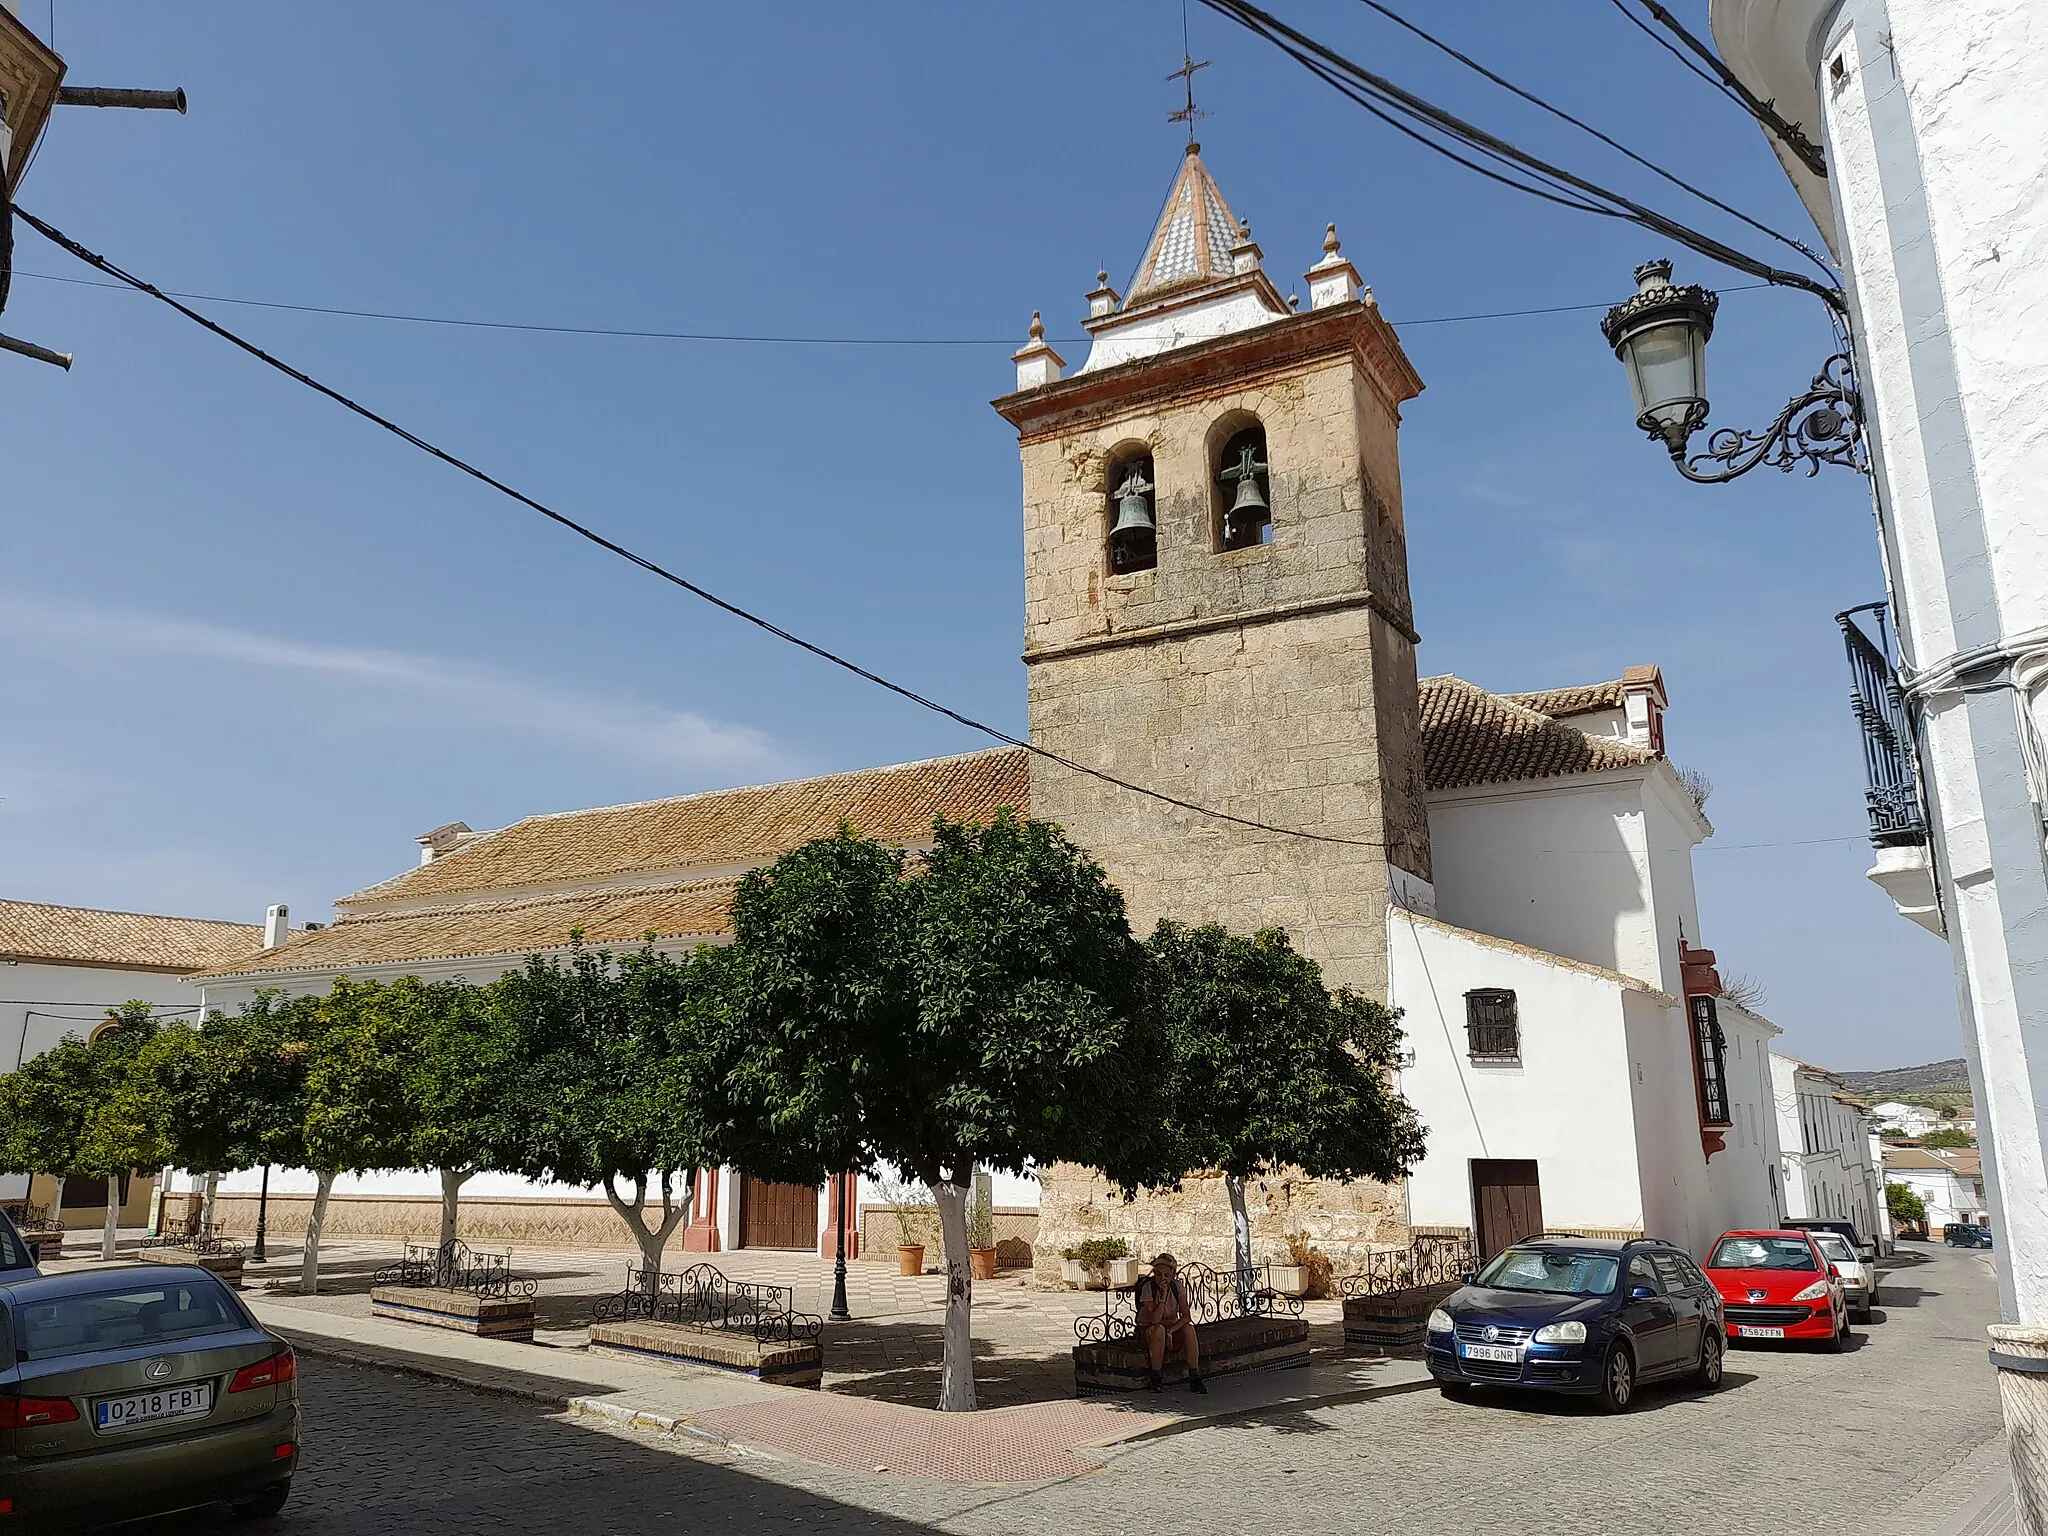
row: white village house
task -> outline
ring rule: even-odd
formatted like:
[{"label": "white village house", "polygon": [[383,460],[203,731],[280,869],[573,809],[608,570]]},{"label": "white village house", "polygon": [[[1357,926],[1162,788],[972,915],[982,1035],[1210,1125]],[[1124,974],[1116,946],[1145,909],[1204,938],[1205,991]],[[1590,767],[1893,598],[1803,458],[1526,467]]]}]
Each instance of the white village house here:
[{"label": "white village house", "polygon": [[[1341,1264],[1423,1227],[1471,1229],[1485,1251],[1544,1227],[1660,1234],[1698,1251],[1722,1228],[1777,1220],[1779,1156],[1766,1062],[1774,1025],[1721,1003],[1695,900],[1690,853],[1713,830],[1664,754],[1665,684],[1655,668],[1541,694],[1495,695],[1455,677],[1417,679],[1396,436],[1421,382],[1330,229],[1297,311],[1263,269],[1263,256],[1190,145],[1127,297],[1101,277],[1088,297],[1091,356],[1071,377],[1036,322],[999,411],[1018,428],[1024,467],[1025,650],[1033,743],[1265,824],[1338,833],[1316,840],[1202,820],[1005,747],[889,768],[542,816],[483,833],[454,822],[422,837],[420,864],[338,902],[332,926],[198,978],[207,1008],[234,1008],[262,987],[325,988],[334,975],[492,978],[581,929],[593,945],[722,943],[735,878],[846,819],[859,831],[918,848],[935,813],[982,821],[1004,806],[1060,822],[1122,889],[1138,932],[1162,916],[1287,930],[1330,980],[1390,1001],[1407,1015],[1402,1085],[1432,1136],[1427,1160],[1402,1185],[1337,1187],[1283,1176],[1253,1192],[1258,1258],[1279,1258],[1287,1232],[1303,1231]],[[1138,1249],[1213,1260],[1228,1252],[1227,1212],[1211,1200],[1112,1201],[1089,1171],[1060,1167],[997,1188],[997,1205],[1039,1203],[1038,1262],[1080,1233],[1123,1231]],[[832,1201],[723,1168],[703,1177],[682,1246],[830,1248]],[[465,1231],[519,1243],[621,1240],[617,1219],[589,1195],[482,1175],[464,1190]],[[438,1185],[430,1173],[339,1182],[327,1232],[431,1232]],[[310,1175],[273,1179],[272,1231],[293,1231]]]},{"label": "white village house", "polygon": [[[262,925],[71,907],[39,902],[0,899],[0,1070],[13,1070],[72,1036],[89,1038],[104,1025],[108,1010],[132,1001],[148,1002],[159,1018],[195,1017],[200,1002],[183,978],[195,972],[252,955],[263,946],[267,932]],[[0,1201],[19,1201],[45,1209],[58,1202],[60,1219],[69,1227],[98,1228],[105,1218],[105,1179],[66,1178],[60,1196],[54,1177],[46,1174],[0,1174]],[[147,1218],[154,1179],[127,1179],[121,1220],[136,1225]],[[273,917],[272,940],[283,942],[282,917]]]},{"label": "white village house", "polygon": [[1873,1153],[1867,1110],[1860,1102],[1844,1093],[1841,1081],[1830,1072],[1787,1055],[1773,1053],[1770,1063],[1783,1165],[1786,1217],[1853,1220],[1860,1235],[1887,1249],[1891,1231],[1883,1189],[1883,1177]]},{"label": "white village house", "polygon": [[1926,1230],[1929,1238],[1940,1239],[1949,1225],[1956,1223],[1989,1224],[1990,1218],[1980,1154],[1973,1149],[1934,1149],[1891,1147],[1883,1152],[1883,1175],[1886,1181],[1903,1185],[1921,1198],[1926,1208]]}]

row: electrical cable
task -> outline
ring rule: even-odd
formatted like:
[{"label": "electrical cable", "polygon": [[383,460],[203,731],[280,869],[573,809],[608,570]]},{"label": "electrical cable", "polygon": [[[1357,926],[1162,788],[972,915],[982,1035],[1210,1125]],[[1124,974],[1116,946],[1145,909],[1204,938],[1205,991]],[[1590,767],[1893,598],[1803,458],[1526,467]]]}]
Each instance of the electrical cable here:
[{"label": "electrical cable", "polygon": [[[433,315],[377,311],[243,298],[165,289],[165,295],[186,300],[339,317],[440,326],[595,337],[731,343],[836,346],[1016,346],[1016,338],[928,337],[882,338],[751,335],[735,333],[677,332],[611,327],[580,327],[545,323],[468,319]],[[1612,307],[1613,300],[1520,309],[1389,320],[1389,324],[1405,328],[1599,311]],[[14,277],[127,294],[139,292],[130,285],[17,270]],[[1731,285],[1720,290],[1723,294],[1752,291],[1772,286],[1766,283]],[[1055,342],[1088,345],[1089,337],[1061,338]]]},{"label": "electrical cable", "polygon": [[1736,101],[1756,120],[1783,142],[1804,165],[1816,175],[1825,179],[1828,174],[1823,152],[1805,132],[1802,125],[1790,122],[1775,110],[1775,101],[1760,100],[1713,50],[1691,32],[1658,0],[1639,0],[1644,9],[1700,59]]},{"label": "electrical cable", "polygon": [[1696,187],[1598,129],[1500,75],[1377,0],[1357,1],[1496,85],[1596,139],[1657,176],[1793,250],[1815,263],[1831,278],[1836,276],[1831,266],[1805,243],[1778,231],[1716,197]]},{"label": "electrical cable", "polygon": [[263,363],[464,474],[492,488],[603,549],[684,590],[724,612],[883,689],[976,732],[1077,773],[1201,816],[1264,833],[1324,843],[1382,849],[1385,843],[1274,825],[1209,807],[1122,778],[989,725],[893,681],[732,602],[620,544],[434,444],[278,358],[85,247],[19,206],[13,211],[41,235],[103,273],[153,297]]},{"label": "electrical cable", "polygon": [[[1356,63],[1245,0],[1202,0],[1203,4],[1270,43],[1385,121],[1387,110],[1397,112],[1464,147],[1543,180],[1551,191],[1511,180],[1507,183],[1550,201],[1640,225],[1724,265],[1770,283],[1807,290],[1834,310],[1846,311],[1846,297],[1837,287],[1773,266],[1677,220],[1534,155],[1436,105]],[[1439,153],[1475,169],[1467,157],[1421,133],[1410,133]]]},{"label": "electrical cable", "polygon": [[1718,93],[1748,111],[1748,103],[1722,80],[1636,14],[1626,0],[1609,0],[1615,9],[1636,28],[1679,61],[1681,65],[1704,81]]}]

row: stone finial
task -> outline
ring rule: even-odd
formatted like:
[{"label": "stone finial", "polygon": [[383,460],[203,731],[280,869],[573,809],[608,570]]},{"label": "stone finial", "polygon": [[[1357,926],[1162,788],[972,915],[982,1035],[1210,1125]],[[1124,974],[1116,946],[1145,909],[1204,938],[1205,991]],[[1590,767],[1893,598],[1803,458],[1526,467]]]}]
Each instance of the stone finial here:
[{"label": "stone finial", "polygon": [[1090,307],[1089,311],[1091,319],[1103,317],[1114,312],[1121,302],[1121,297],[1109,282],[1107,269],[1102,269],[1097,272],[1097,286],[1086,295]]},{"label": "stone finial", "polygon": [[1310,308],[1320,309],[1350,302],[1359,298],[1361,293],[1360,277],[1355,268],[1341,253],[1341,244],[1334,222],[1328,224],[1322,244],[1324,257],[1304,275],[1310,287]]},{"label": "stone finial", "polygon": [[1045,330],[1041,313],[1034,310],[1029,330],[1029,339],[1026,345],[1014,354],[1012,359],[1017,369],[1017,390],[1022,391],[1058,381],[1063,375],[1064,361],[1045,340]]},{"label": "stone finial", "polygon": [[1238,226],[1237,239],[1229,253],[1234,273],[1242,273],[1258,270],[1262,263],[1262,251],[1253,239],[1249,221],[1241,221]]}]

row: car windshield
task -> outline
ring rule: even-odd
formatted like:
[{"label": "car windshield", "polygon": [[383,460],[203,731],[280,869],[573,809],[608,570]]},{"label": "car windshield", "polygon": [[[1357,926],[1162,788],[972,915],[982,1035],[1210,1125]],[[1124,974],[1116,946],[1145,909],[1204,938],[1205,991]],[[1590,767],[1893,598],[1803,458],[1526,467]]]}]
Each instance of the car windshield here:
[{"label": "car windshield", "polygon": [[212,1279],[192,1279],[16,1302],[14,1310],[16,1345],[22,1358],[37,1359],[158,1343],[213,1332],[243,1329],[249,1327],[224,1289]]},{"label": "car windshield", "polygon": [[1762,1270],[1812,1271],[1818,1267],[1812,1247],[1805,1238],[1762,1236],[1748,1237],[1725,1237],[1717,1246],[1708,1264],[1708,1268]]},{"label": "car windshield", "polygon": [[1530,1248],[1510,1248],[1494,1259],[1477,1277],[1477,1284],[1495,1289],[1577,1295],[1606,1295],[1614,1291],[1619,1265],[1614,1255]]},{"label": "car windshield", "polygon": [[1856,1250],[1840,1234],[1829,1231],[1813,1233],[1814,1240],[1824,1257],[1837,1264],[1856,1264],[1861,1262]]}]

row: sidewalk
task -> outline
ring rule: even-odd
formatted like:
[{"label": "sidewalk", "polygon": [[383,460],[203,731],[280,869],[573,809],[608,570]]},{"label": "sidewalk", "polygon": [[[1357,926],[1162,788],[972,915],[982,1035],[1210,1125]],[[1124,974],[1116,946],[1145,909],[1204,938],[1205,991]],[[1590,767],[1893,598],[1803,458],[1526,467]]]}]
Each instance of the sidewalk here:
[{"label": "sidewalk", "polygon": [[684,1435],[851,1471],[892,1473],[966,1484],[1032,1483],[1093,1470],[1110,1447],[1227,1422],[1298,1415],[1322,1407],[1426,1386],[1427,1374],[1418,1362],[1353,1359],[1320,1361],[1306,1370],[1275,1371],[1220,1379],[1205,1398],[1179,1392],[1126,1399],[1044,1401],[957,1415],[871,1398],[764,1385],[738,1374],[705,1369],[647,1366],[565,1346],[498,1341],[294,1305],[251,1291],[244,1298],[262,1321],[307,1353],[408,1372],[524,1399],[630,1429]]}]

